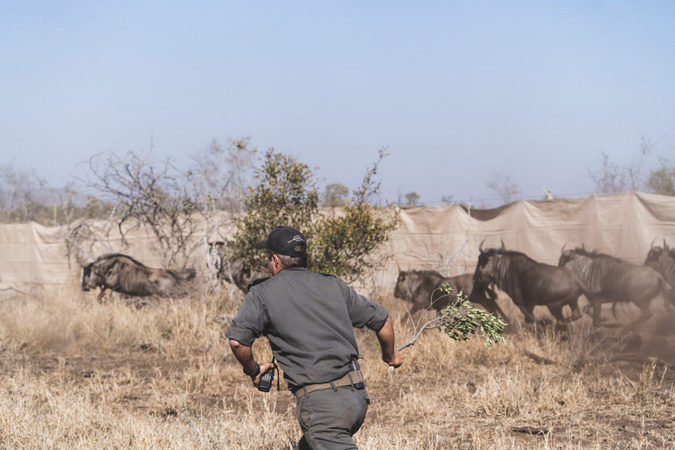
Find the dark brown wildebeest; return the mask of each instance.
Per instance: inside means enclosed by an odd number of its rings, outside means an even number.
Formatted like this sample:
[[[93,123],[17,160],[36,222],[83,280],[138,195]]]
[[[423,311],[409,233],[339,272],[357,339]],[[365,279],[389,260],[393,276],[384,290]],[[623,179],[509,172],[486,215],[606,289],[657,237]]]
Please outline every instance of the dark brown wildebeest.
[[[451,277],[445,277],[436,271],[428,270],[419,271],[413,270],[411,271],[400,271],[394,292],[395,297],[412,303],[411,315],[421,309],[432,308],[439,312],[444,308],[457,300],[457,293],[462,292],[465,298],[474,303],[478,304],[491,313],[497,313],[506,318],[495,300],[497,296],[495,292],[487,287],[482,287],[474,290],[473,274],[467,274]],[[452,290],[452,294],[447,294],[441,289],[442,283],[447,283]]]
[[[558,322],[576,320],[582,316],[578,304],[578,298],[583,294],[587,296],[593,295],[574,274],[564,268],[538,262],[521,252],[506,250],[502,241],[502,248],[482,249],[482,242],[479,247],[480,253],[474,276],[474,281],[483,285],[495,285],[508,294],[514,303],[522,311],[526,321],[530,323],[535,321],[533,310],[536,305],[547,306],[551,313]],[[569,319],[565,319],[562,312],[564,305],[569,305],[572,311],[572,315]]]
[[[643,264],[652,268],[661,274],[662,277],[667,281],[671,288],[668,294],[669,299],[673,306],[675,306],[675,249],[669,248],[664,238],[663,247],[656,246],[652,245]]]
[[[208,244],[207,265],[210,271],[215,274],[216,278],[237,286],[242,292],[247,293],[249,284],[255,277],[249,269],[245,268],[245,264],[243,259],[233,258],[228,251],[231,242],[216,241]]]
[[[185,269],[180,271],[152,268],[146,266],[128,255],[116,253],[101,255],[93,262],[83,267],[81,285],[84,292],[97,287],[101,289],[98,298],[100,302],[107,289],[131,296],[184,297],[188,292],[188,287],[184,284],[195,277],[195,269]]]
[[[634,327],[646,321],[652,314],[649,307],[652,300],[659,294],[667,295],[667,284],[662,276],[651,267],[633,264],[619,258],[596,251],[589,251],[582,247],[565,251],[563,247],[559,261],[559,266],[567,268],[582,280],[585,285],[596,292],[595,298],[588,298],[593,307],[593,321],[596,325],[600,323],[600,316],[602,303],[607,302],[613,303],[613,312],[617,302],[631,302],[640,308],[642,316],[627,326]]]

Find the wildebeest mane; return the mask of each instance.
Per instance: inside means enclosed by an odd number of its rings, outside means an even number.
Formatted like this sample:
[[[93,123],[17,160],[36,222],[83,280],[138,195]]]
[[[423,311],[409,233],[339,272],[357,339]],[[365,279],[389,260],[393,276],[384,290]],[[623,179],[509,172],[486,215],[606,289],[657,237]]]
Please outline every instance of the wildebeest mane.
[[[494,263],[495,269],[495,278],[493,282],[509,295],[513,298],[522,298],[522,290],[520,285],[520,281],[517,275],[519,267],[515,266],[520,266],[538,263],[524,253],[512,250],[500,249],[489,249],[484,252],[493,255],[500,255],[503,257],[495,259]]]
[[[617,257],[600,252],[596,250],[587,250],[584,248],[575,248],[568,252],[584,257],[571,260],[569,263],[573,273],[577,274],[588,288],[594,290],[603,289],[602,280],[606,280],[608,272],[612,272],[613,276],[618,279],[625,276],[630,276],[630,267],[628,262]]]
[[[119,257],[125,258],[130,260],[134,263],[142,267],[147,267],[147,266],[134,258],[128,255],[119,253],[109,253],[107,254],[100,255],[98,258],[88,265],[91,266],[103,260],[108,259]]]
[[[615,256],[599,252],[598,250],[588,250],[582,247],[578,247],[570,250],[570,251],[581,255],[593,258],[605,258],[611,261],[618,263],[626,263],[627,261],[621,259]]]
[[[442,277],[444,276],[440,274],[440,273],[434,270],[412,270],[411,272],[415,274],[424,275],[432,275]]]

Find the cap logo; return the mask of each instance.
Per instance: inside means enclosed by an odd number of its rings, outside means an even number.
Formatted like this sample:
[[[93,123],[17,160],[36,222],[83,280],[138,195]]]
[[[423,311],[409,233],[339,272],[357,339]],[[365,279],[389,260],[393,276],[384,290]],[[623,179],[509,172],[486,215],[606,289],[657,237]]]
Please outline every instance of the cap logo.
[[[288,241],[288,245],[289,244],[296,242],[304,242],[304,240],[301,235],[295,235],[292,239]]]

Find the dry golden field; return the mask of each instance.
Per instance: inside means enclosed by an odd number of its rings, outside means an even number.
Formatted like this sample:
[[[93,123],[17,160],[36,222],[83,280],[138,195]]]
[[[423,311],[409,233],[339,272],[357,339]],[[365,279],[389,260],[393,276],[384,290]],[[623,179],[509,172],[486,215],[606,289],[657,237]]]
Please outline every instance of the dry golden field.
[[[0,300],[0,448],[187,448],[276,449],[292,448],[300,437],[293,396],[284,389],[265,394],[254,389],[230,354],[219,318],[237,311],[238,300],[230,300],[227,291],[180,300],[164,300],[138,309],[119,297],[99,305],[93,292],[81,292],[76,282],[52,292]],[[379,359],[379,347],[373,333],[357,329],[371,403],[366,423],[355,438],[362,449],[533,448],[675,448],[675,317],[662,311],[635,333],[617,329],[594,331],[586,318],[572,325],[568,331],[512,328],[506,343],[487,348],[479,337],[459,344],[434,331],[426,333],[414,346],[405,350],[405,366],[393,372]],[[388,292],[375,298],[389,309],[397,327],[397,342],[404,343],[414,332],[408,323],[398,324],[406,309]],[[254,347],[259,360],[271,357],[263,338]]]

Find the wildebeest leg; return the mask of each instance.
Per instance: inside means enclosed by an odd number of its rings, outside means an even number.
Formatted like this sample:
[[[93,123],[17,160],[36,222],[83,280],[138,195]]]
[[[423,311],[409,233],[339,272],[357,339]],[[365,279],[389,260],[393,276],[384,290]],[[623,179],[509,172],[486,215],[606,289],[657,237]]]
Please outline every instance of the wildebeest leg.
[[[553,315],[557,322],[561,323],[566,321],[565,320],[562,312],[564,305],[565,304],[559,304],[555,305],[549,305],[548,307],[552,315]]]
[[[597,297],[587,297],[589,303],[586,307],[585,311],[588,312],[588,309],[592,308],[592,317],[594,326],[601,326],[602,299],[603,298]]]
[[[520,304],[517,305],[523,314],[527,323],[533,323],[537,320],[536,319],[533,313],[534,305],[519,305]]]
[[[627,325],[626,328],[634,329],[646,321],[649,320],[652,315],[652,313],[650,309],[649,310],[649,305],[644,305],[646,306],[639,306],[641,310],[641,316],[636,320]]]
[[[101,288],[100,292],[97,297],[98,302],[100,303],[104,303],[103,298],[104,295],[107,288],[104,286],[99,287]]]
[[[490,313],[499,317],[506,319],[507,317],[496,302],[495,301],[491,301],[486,303],[486,305],[484,305],[485,309]]]
[[[575,321],[582,318],[583,316],[579,306],[579,302],[578,297],[577,299],[573,299],[570,303],[568,303],[571,309],[572,314],[569,320],[570,321]]]

